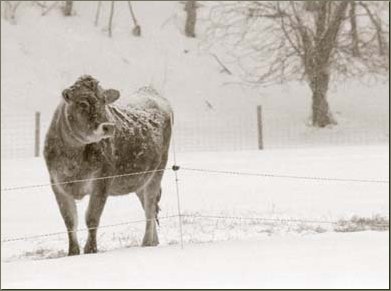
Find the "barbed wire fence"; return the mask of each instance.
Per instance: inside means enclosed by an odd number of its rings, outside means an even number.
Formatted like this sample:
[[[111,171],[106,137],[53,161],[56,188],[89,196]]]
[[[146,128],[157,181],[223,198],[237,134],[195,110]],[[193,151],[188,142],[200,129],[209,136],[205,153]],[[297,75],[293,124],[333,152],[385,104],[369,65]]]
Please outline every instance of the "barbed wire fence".
[[[101,177],[68,181],[63,181],[56,183],[52,183],[32,185],[8,187],[1,189],[1,194],[18,190],[47,187],[55,185],[61,185],[73,183],[81,183],[95,180],[110,179],[114,179],[120,177],[139,175],[145,175],[163,171],[173,170],[175,174],[175,180],[176,188],[178,213],[174,215],[167,215],[158,218],[164,220],[175,218],[179,218],[179,232],[182,249],[183,247],[183,241],[182,218],[208,219],[227,220],[255,221],[260,222],[289,223],[320,224],[339,225],[342,221],[322,220],[310,219],[288,218],[283,219],[279,218],[255,217],[217,215],[183,214],[181,212],[180,196],[178,184],[179,179],[177,173],[179,171],[200,172],[204,174],[211,174],[245,176],[250,176],[260,178],[294,179],[304,181],[311,181],[327,183],[360,183],[389,184],[388,180],[338,178],[334,177],[280,175],[276,174],[234,171],[229,171],[209,169],[182,167],[178,166],[175,159],[174,165],[170,168],[159,169],[148,171]],[[69,231],[62,231],[35,235],[10,238],[2,238],[0,243],[6,243],[43,238],[67,234]],[[146,222],[146,219],[121,222],[114,224],[100,226],[97,228],[109,228],[124,225]],[[389,222],[380,221],[372,223],[377,227],[384,229],[389,229]],[[74,231],[79,232],[83,232],[96,228],[82,228]]]

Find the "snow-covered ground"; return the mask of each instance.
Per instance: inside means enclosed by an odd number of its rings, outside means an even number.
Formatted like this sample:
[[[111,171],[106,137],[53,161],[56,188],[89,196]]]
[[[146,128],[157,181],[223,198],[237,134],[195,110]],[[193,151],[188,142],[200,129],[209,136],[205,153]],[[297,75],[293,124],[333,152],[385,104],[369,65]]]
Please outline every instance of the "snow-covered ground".
[[[376,227],[373,223],[389,221],[389,183],[296,179],[267,176],[250,176],[192,171],[185,168],[256,173],[287,176],[300,176],[389,181],[389,91],[387,82],[360,83],[354,80],[331,86],[329,93],[330,106],[339,125],[320,130],[307,126],[310,113],[310,92],[306,85],[298,83],[255,88],[244,86],[237,77],[221,73],[221,67],[204,48],[202,30],[206,23],[208,1],[200,10],[198,39],[188,39],[183,36],[183,7],[176,1],[136,1],[132,2],[142,28],[142,38],[131,37],[129,13],[126,2],[117,2],[112,39],[107,36],[108,9],[110,2],[104,2],[99,25],[94,27],[96,2],[78,1],[75,5],[76,15],[66,18],[55,8],[44,17],[36,4],[23,2],[17,10],[15,25],[1,19],[1,142],[1,240],[62,232],[58,234],[26,240],[1,242],[1,283],[3,288],[143,288],[214,288],[389,288],[389,227]],[[99,254],[66,258],[67,241],[64,225],[50,187],[48,175],[42,158],[32,158],[34,151],[34,111],[41,112],[41,143],[54,109],[59,101],[62,89],[70,85],[82,74],[92,74],[100,80],[102,85],[119,89],[124,100],[140,86],[153,85],[169,99],[175,110],[175,140],[178,164],[183,168],[178,172],[182,214],[184,249],[180,248],[179,225],[178,217],[163,218],[178,215],[174,173],[167,170],[163,182],[159,234],[161,244],[155,248],[140,248],[144,227],[142,209],[135,195],[109,198],[101,220],[102,226],[117,225],[99,229]],[[257,151],[256,105],[262,105],[264,144],[265,150]],[[80,230],[84,228],[84,213],[88,198],[78,202]],[[8,188],[40,184],[44,186],[4,192]],[[80,231],[79,239],[82,246],[86,239],[86,231]],[[329,222],[349,221],[347,225]],[[360,218],[368,222],[362,226]]]
[[[388,233],[354,233],[338,234],[332,233],[313,236],[274,236],[248,241],[236,241],[187,245],[183,250],[178,246],[163,246],[155,248],[133,248],[117,250],[103,254],[47,260],[2,264],[2,287],[7,288],[131,288],[279,288],[319,289],[317,288],[388,289],[389,264]]]
[[[142,222],[100,229],[99,246],[103,253],[92,256],[82,256],[78,258],[66,258],[67,238],[64,234],[2,244],[2,281],[4,287],[128,287],[243,287],[269,288],[274,287],[334,287],[367,288],[386,287],[388,283],[388,231],[340,232],[338,226],[320,221],[348,220],[355,216],[369,218],[381,217],[388,221],[389,206],[388,183],[376,183],[300,180],[294,179],[202,173],[182,169],[178,172],[182,214],[189,215],[183,218],[184,250],[180,249],[178,217],[162,219],[159,231],[161,245],[155,249],[139,249],[144,227]],[[369,146],[365,147],[343,147],[319,149],[254,151],[250,152],[221,152],[178,154],[178,164],[182,167],[270,174],[351,179],[388,180],[388,151],[386,146]],[[1,215],[2,239],[30,236],[64,231],[65,228],[49,186],[2,192]],[[2,187],[24,186],[49,182],[42,159],[2,161]],[[143,214],[135,195],[109,198],[100,224],[107,225],[142,220]],[[164,179],[161,218],[177,214],[176,197],[173,171],[167,171]],[[78,203],[81,230],[85,227],[83,219],[88,198]],[[226,219],[198,218],[193,216],[201,215],[235,217]],[[253,217],[282,220],[278,221],[246,220]],[[312,223],[288,221],[292,219],[316,220]],[[79,238],[82,243],[87,239],[85,232],[80,232]],[[116,268],[109,267],[115,261]],[[94,266],[87,269],[84,264]],[[107,275],[100,275],[103,270]]]

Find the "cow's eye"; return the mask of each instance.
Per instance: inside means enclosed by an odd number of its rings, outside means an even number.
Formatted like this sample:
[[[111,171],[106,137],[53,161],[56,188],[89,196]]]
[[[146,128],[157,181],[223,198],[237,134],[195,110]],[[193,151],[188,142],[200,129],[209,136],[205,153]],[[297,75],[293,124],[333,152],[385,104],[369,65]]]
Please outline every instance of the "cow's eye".
[[[78,106],[82,109],[84,110],[88,110],[89,106],[89,103],[85,101],[80,101],[82,102],[78,102]]]

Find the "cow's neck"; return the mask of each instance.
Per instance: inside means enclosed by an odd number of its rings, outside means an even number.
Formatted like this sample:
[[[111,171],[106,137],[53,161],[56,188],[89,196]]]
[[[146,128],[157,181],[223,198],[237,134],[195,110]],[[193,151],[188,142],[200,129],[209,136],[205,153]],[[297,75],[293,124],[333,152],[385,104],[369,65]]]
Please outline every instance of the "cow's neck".
[[[57,121],[57,125],[56,132],[58,132],[58,137],[61,141],[61,151],[64,158],[67,158],[73,162],[77,162],[79,163],[83,161],[88,163],[90,168],[99,168],[99,162],[105,161],[106,162],[110,162],[105,152],[112,150],[103,142],[97,143],[87,144],[81,140],[81,137],[78,137],[67,119],[66,110],[66,106],[64,103],[59,110],[59,118]]]

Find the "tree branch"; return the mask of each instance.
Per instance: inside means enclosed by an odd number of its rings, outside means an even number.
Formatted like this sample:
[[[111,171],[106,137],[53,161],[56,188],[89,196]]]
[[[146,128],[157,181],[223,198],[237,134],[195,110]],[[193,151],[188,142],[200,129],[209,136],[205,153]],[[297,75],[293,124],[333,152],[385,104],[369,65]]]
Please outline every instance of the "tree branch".
[[[222,71],[228,73],[230,75],[232,75],[232,73],[221,61],[215,54],[211,54],[218,63],[222,68]]]
[[[298,55],[298,56],[302,57],[302,55],[301,51],[300,51],[298,46],[296,45],[295,44],[289,35],[288,31],[287,31],[284,19],[284,17],[282,17],[280,18],[281,22],[281,27],[284,35],[290,44],[293,49],[295,50]],[[277,3],[277,9],[280,14],[284,14],[286,13],[282,12],[278,1]]]
[[[320,41],[317,50],[321,50],[323,55],[325,63],[327,61],[330,55],[332,50],[335,45],[337,36],[341,26],[344,17],[343,17],[346,11],[349,2],[342,1],[339,4],[335,9],[335,11],[332,18],[331,19],[330,24],[326,31],[325,30],[324,36]]]
[[[350,4],[349,16],[350,16],[351,35],[352,49],[352,54],[354,57],[358,57],[360,55],[359,48],[359,38],[357,29],[356,16],[356,5],[355,1],[351,1]]]
[[[379,49],[379,54],[381,55],[385,55],[385,46],[387,46],[383,43],[385,42],[382,36],[382,29],[380,21],[378,21],[372,13],[367,5],[361,1],[360,0],[359,5],[363,7],[367,13],[373,25],[375,26],[378,43]]]

